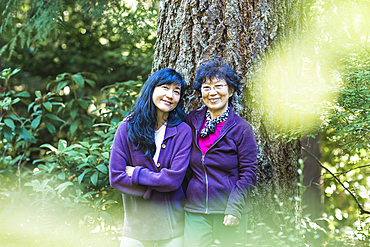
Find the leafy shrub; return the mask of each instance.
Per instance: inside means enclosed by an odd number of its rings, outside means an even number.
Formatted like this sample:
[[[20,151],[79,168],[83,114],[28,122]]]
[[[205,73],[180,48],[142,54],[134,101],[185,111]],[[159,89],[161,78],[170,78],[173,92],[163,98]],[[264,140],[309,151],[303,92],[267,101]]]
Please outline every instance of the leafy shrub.
[[[7,69],[0,74],[5,83],[1,85],[0,102],[0,148],[2,154],[0,158],[0,224],[4,226],[12,221],[13,229],[21,229],[31,221],[35,223],[39,229],[33,237],[24,227],[22,233],[35,246],[46,234],[54,235],[57,229],[67,232],[77,229],[82,232],[95,232],[115,234],[122,217],[121,193],[110,187],[108,173],[109,155],[115,132],[119,123],[130,110],[139,92],[142,82],[138,81],[120,82],[104,87],[101,92],[107,95],[99,100],[83,94],[85,85],[94,86],[94,74],[82,73],[73,74],[63,73],[48,84],[49,91],[44,94],[37,90],[34,96],[22,91],[18,92],[10,88],[8,84],[10,77],[20,71]],[[4,243],[22,243],[12,238],[16,232],[8,227],[2,227],[5,238]],[[76,241],[89,242],[87,236],[76,235]]]

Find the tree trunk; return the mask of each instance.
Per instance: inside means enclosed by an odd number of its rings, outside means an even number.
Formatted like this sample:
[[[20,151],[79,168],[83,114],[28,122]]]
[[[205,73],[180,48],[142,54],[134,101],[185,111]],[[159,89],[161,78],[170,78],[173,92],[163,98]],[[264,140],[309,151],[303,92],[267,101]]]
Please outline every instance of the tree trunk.
[[[309,214],[311,219],[317,219],[322,217],[323,211],[324,196],[323,185],[323,176],[321,176],[321,167],[313,157],[305,152],[301,152],[304,160],[303,177],[303,184],[306,188],[302,196],[302,204],[306,206],[303,210],[303,214],[305,215]],[[302,139],[302,146],[311,153],[321,160],[321,144],[320,140],[322,135],[319,132],[315,138],[310,137],[306,137]],[[314,241],[315,246],[323,246],[323,238],[319,238]],[[322,227],[326,227],[326,221],[318,221],[317,223]]]
[[[281,226],[287,223],[287,215],[292,215],[299,210],[300,204],[296,199],[299,194],[299,175],[297,171],[300,167],[298,161],[301,156],[301,145],[299,140],[288,141],[277,137],[271,126],[266,124],[271,119],[274,112],[268,112],[263,106],[264,87],[260,84],[262,79],[253,79],[269,62],[265,58],[280,49],[290,49],[286,44],[283,48],[280,43],[291,44],[297,41],[297,34],[301,30],[302,6],[301,0],[169,0],[163,2],[158,18],[157,40],[153,65],[153,71],[167,67],[174,68],[183,75],[189,86],[194,80],[197,67],[204,62],[219,57],[233,66],[242,80],[245,93],[235,97],[233,104],[236,112],[248,121],[254,127],[255,135],[258,145],[258,159],[257,170],[258,180],[256,188],[252,190],[252,203],[254,210],[250,213],[249,224],[252,231],[249,235],[251,246],[258,246],[265,242],[272,244],[269,239],[261,236],[262,232],[275,231],[272,235],[285,231]],[[187,111],[199,108],[201,104],[201,98],[189,87],[186,92],[185,105]],[[282,207],[279,202],[284,203]],[[295,217],[293,224],[297,221]]]
[[[323,206],[324,196],[322,182],[323,184],[323,179],[321,175],[321,167],[313,157],[302,151],[302,155],[304,159],[304,165],[303,174],[304,178],[303,180],[303,184],[306,188],[302,196],[302,200],[303,204],[307,206],[303,211],[304,214],[310,214],[312,219],[316,219],[321,217],[323,212]],[[321,161],[321,142],[320,144],[321,132],[315,138],[309,137],[305,137],[302,141],[302,146],[306,148],[309,152],[316,156]]]

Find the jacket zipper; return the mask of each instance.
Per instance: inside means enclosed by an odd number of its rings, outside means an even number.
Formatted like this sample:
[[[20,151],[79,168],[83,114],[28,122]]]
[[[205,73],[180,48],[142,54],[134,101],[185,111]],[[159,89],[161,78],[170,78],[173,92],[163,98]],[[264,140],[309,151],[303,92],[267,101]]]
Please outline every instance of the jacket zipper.
[[[208,177],[207,172],[205,167],[204,162],[205,155],[202,155],[202,165],[205,173],[206,187],[206,209],[205,214],[206,214],[210,213],[208,211],[208,186],[209,188],[208,183]]]
[[[200,150],[199,144],[197,138],[198,140],[198,130],[196,130],[196,143],[198,148],[202,154],[202,158],[201,159],[203,168],[205,175],[206,191],[206,207],[205,214],[208,214],[208,177],[206,169],[204,163],[205,153],[204,155],[201,149]]]
[[[220,138],[215,142],[213,144],[203,155],[203,153],[199,146],[198,141],[198,139],[196,139],[197,146],[200,151],[201,151],[202,155],[202,160],[201,158],[203,169],[205,174],[206,186],[206,207],[205,214],[209,214],[209,210],[208,205],[209,198],[208,193],[209,195],[208,175],[205,166],[204,161],[206,153],[215,145],[223,138],[226,134],[235,124],[235,122],[233,125],[228,128]],[[196,138],[198,138],[198,130],[196,130]]]

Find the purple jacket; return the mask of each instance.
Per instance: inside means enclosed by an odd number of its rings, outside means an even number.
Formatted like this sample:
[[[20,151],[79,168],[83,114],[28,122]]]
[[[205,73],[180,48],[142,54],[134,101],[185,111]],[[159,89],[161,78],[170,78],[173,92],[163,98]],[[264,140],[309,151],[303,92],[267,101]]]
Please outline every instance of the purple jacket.
[[[200,110],[190,112],[187,118],[187,122],[192,129],[193,137],[193,141],[190,162],[190,166],[192,173],[186,193],[187,199],[185,207],[185,211],[197,213],[212,214],[230,214],[241,219],[241,214],[246,213],[252,209],[248,196],[250,187],[254,186],[256,182],[256,178],[257,146],[251,125],[246,121],[234,113],[231,106],[228,118],[223,127],[219,136],[208,151],[204,155],[199,147],[197,139],[203,123],[204,123],[207,108],[205,107]]]
[[[175,127],[167,127],[161,149],[157,164],[155,164],[152,158],[145,156],[142,152],[137,150],[134,144],[128,139],[127,130],[127,123],[123,122],[119,126],[115,135],[110,157],[109,167],[110,185],[123,193],[124,219],[123,234],[124,236],[142,240],[157,240],[166,239],[179,236],[183,234],[184,221],[184,204],[185,196],[181,186],[184,177],[189,163],[191,146],[191,128],[184,122]],[[131,179],[125,172],[126,165],[136,166]]]

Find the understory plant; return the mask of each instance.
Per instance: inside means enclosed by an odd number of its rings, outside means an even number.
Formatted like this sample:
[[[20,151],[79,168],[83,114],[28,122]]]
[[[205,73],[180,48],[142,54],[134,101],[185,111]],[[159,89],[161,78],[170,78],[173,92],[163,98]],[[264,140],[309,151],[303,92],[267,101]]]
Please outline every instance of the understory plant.
[[[110,187],[108,173],[109,155],[115,132],[120,122],[130,110],[139,92],[142,81],[117,82],[102,89],[100,96],[85,95],[84,87],[94,87],[96,78],[92,73],[62,74],[48,84],[48,87],[36,91],[34,95],[11,86],[8,80],[20,70],[4,69],[1,74],[0,95],[0,230],[0,244],[21,245],[27,241],[27,246],[102,246],[102,239],[109,238],[104,244],[112,243],[118,240],[116,236],[118,227],[121,223],[122,213],[121,194]],[[61,237],[58,232],[67,235]],[[68,235],[72,235],[73,242]],[[22,236],[23,240],[15,236]]]

